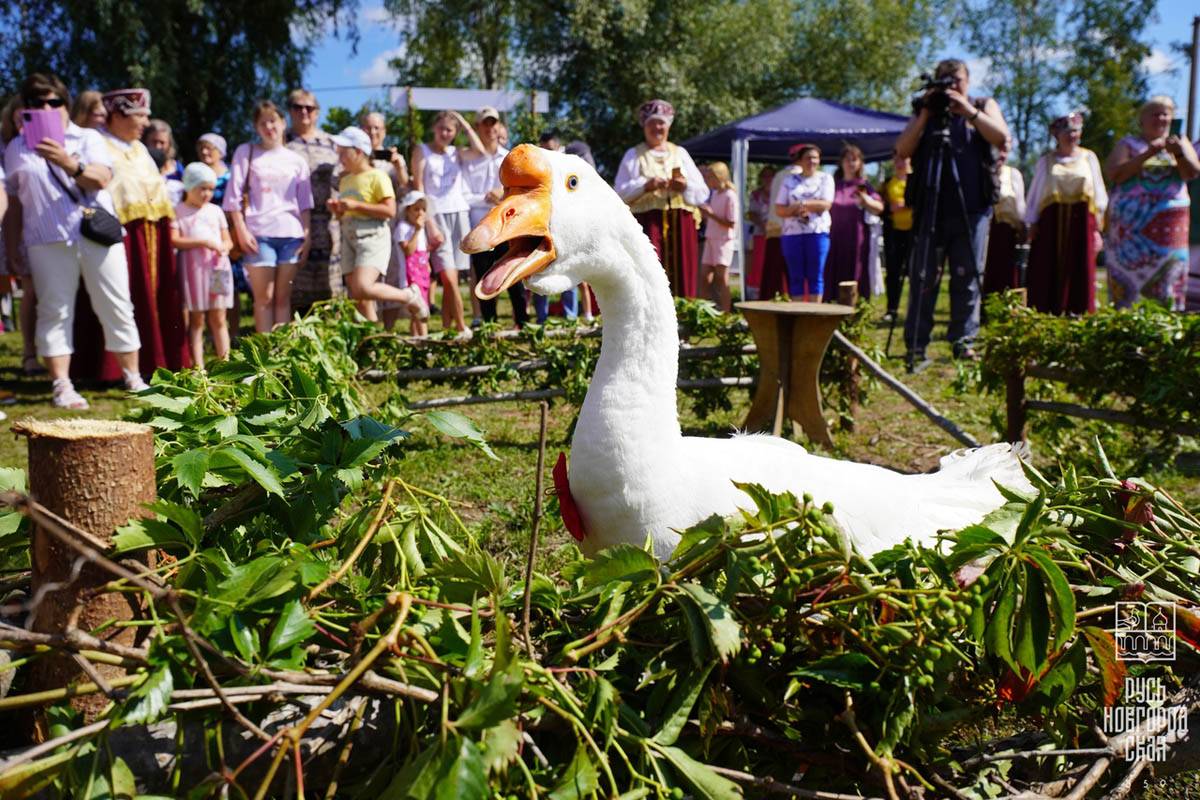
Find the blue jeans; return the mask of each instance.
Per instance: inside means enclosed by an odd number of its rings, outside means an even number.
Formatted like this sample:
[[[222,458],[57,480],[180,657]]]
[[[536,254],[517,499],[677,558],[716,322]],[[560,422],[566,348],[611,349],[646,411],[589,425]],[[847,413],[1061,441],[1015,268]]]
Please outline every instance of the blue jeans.
[[[935,308],[939,290],[939,268],[943,261],[949,262],[951,315],[947,336],[956,354],[972,345],[978,333],[980,316],[980,290],[991,213],[990,209],[985,212],[969,216],[965,229],[961,220],[939,221],[939,229],[927,248],[925,264],[918,263],[922,247],[918,230],[914,230],[913,253],[907,313],[905,323],[905,343],[910,354],[923,356],[931,338]]]
[[[823,293],[825,265],[830,247],[830,233],[808,233],[785,235],[781,237],[781,246],[787,267],[788,289],[790,295],[794,296],[806,294],[820,297]]]
[[[570,321],[578,318],[578,309],[577,290],[573,288],[565,292],[560,296],[565,318]],[[542,294],[532,293],[537,324],[544,324],[549,315],[549,298]]]

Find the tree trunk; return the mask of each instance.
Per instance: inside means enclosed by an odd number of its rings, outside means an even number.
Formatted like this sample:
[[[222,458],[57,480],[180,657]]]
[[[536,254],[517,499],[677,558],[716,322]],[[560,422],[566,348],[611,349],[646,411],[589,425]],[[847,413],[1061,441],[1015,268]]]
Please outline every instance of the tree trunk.
[[[148,426],[120,422],[80,419],[76,420],[22,421],[13,430],[28,437],[30,492],[33,498],[58,516],[89,533],[108,547],[115,530],[133,518],[153,516],[144,506],[156,498],[153,434]],[[56,634],[73,626],[119,644],[135,645],[137,628],[111,626],[111,622],[131,620],[142,616],[137,594],[116,592],[94,593],[115,576],[85,559],[36,525],[31,534],[32,599],[32,630]],[[57,688],[85,677],[82,668],[68,656],[48,655],[35,661],[30,670],[30,691]],[[72,704],[90,720],[109,702],[103,693],[73,699]],[[125,674],[118,666],[95,663],[94,668],[103,679]]]

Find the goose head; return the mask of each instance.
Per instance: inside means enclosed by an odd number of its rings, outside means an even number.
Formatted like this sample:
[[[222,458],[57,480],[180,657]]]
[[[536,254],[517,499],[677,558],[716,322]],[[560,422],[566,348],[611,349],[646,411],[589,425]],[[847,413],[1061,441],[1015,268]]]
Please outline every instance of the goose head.
[[[613,252],[633,254],[640,245],[656,266],[655,255],[625,204],[591,166],[577,156],[550,151],[525,143],[513,149],[500,165],[499,178],[505,191],[502,199],[461,242],[461,249],[469,254],[489,251],[506,242],[509,248],[488,274],[476,285],[476,295],[482,299],[493,299],[518,281],[526,280],[533,291],[546,295],[563,293],[583,281],[606,284],[614,280],[632,279],[642,258],[612,258]]]

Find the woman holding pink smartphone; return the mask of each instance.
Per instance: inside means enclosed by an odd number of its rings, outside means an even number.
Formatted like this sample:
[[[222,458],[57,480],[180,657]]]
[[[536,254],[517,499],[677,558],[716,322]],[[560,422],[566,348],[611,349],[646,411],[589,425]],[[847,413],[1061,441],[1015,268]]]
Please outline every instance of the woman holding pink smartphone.
[[[99,133],[70,123],[67,117],[70,96],[58,76],[34,73],[21,84],[21,95],[27,112],[51,110],[59,115],[62,140],[54,138],[55,129],[44,113],[23,118],[23,133],[8,144],[4,156],[5,183],[12,202],[9,233],[21,232],[38,298],[36,333],[37,350],[53,379],[53,400],[56,407],[83,410],[89,403],[75,390],[68,373],[74,348],[73,327],[76,294],[82,277],[93,308],[102,325],[106,349],[113,353],[121,367],[126,388],[133,392],[147,388],[137,369],[140,341],[134,321],[124,248],[120,243],[105,246],[84,236],[80,228],[85,208],[98,207],[112,214],[112,202],[104,188],[112,177],[111,159]],[[30,146],[31,136],[50,133]]]

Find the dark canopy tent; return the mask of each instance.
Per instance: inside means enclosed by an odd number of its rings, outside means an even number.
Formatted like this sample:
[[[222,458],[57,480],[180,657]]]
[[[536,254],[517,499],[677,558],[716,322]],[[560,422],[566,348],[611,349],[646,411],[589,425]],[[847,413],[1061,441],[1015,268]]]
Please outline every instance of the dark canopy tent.
[[[895,140],[905,127],[908,117],[860,108],[817,98],[805,97],[752,116],[735,121],[684,142],[683,146],[697,160],[729,160],[742,209],[746,208],[746,174],[749,161],[788,163],[787,150],[793,143],[804,142],[816,144],[822,150],[822,161],[835,164],[845,143],[853,143],[862,150],[867,161],[877,161],[890,157]],[[739,237],[739,247],[736,254],[736,271],[745,298],[744,235]]]
[[[844,143],[853,143],[862,149],[868,162],[889,158],[895,139],[904,128],[908,117],[860,108],[817,98],[804,97],[761,113],[732,122],[682,143],[694,158],[731,160],[735,141],[744,140],[748,142],[748,161],[788,163],[787,149],[796,142],[810,142],[821,148],[824,161],[836,161]]]

